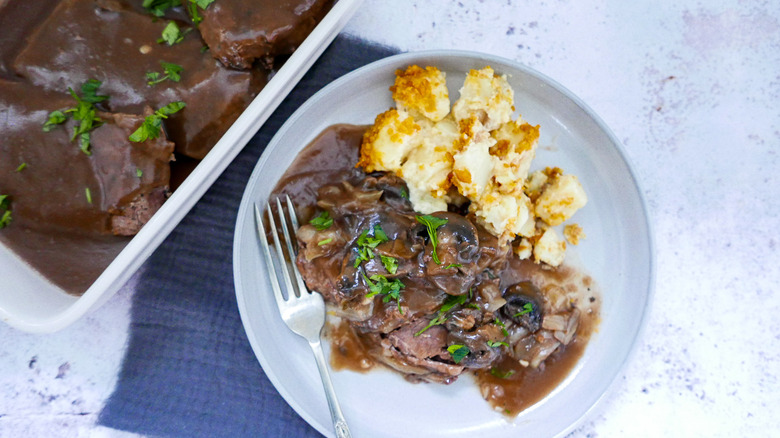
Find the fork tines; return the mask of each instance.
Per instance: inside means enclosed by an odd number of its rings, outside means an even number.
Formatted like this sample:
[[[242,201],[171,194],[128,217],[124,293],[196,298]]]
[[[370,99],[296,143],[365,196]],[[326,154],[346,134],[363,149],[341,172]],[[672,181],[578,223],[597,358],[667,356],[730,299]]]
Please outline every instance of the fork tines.
[[[275,200],[275,210],[269,202],[265,205],[274,245],[275,253],[277,262],[274,262],[268,241],[267,233],[264,225],[263,215],[255,203],[255,215],[262,249],[267,263],[272,287],[278,303],[301,296],[305,293],[310,293],[307,289],[295,262],[296,256],[294,234],[298,227],[298,223],[294,207],[289,195],[285,195],[286,209],[278,196]],[[282,292],[281,283],[279,279],[281,274],[287,294],[286,300]],[[284,249],[282,246],[280,232],[276,222],[275,215],[279,222],[285,245]],[[292,228],[292,234],[289,229],[287,215]],[[295,287],[293,283],[293,275],[295,279]]]

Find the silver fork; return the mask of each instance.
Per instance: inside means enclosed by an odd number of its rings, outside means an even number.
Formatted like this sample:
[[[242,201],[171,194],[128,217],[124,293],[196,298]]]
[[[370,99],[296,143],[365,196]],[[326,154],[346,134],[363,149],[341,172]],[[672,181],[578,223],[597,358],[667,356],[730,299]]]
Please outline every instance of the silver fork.
[[[283,296],[280,283],[267,239],[260,209],[255,204],[255,216],[262,249],[267,263],[271,285],[283,320],[292,331],[307,340],[314,354],[324,389],[335,431],[338,438],[351,438],[350,432],[336,397],[321,344],[321,333],[325,320],[325,305],[322,295],[308,290],[295,263],[295,253],[281,201],[277,197],[276,202],[277,210],[289,257],[286,259],[280,240],[271,205],[266,204],[277,257],[283,277],[287,298]],[[287,211],[294,231],[298,229],[298,222],[290,196],[286,196]],[[293,287],[292,277],[287,265],[291,265],[297,288]]]

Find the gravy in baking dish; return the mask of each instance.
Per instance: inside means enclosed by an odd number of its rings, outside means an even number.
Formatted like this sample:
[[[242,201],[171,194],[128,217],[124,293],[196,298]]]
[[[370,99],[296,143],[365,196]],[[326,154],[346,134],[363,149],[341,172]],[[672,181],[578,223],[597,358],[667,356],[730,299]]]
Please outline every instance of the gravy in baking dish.
[[[203,8],[178,6],[147,10],[136,0],[40,0],[32,2],[0,0],[0,119],[0,241],[50,281],[71,294],[81,295],[161,206],[175,188],[216,143],[268,81],[272,72],[304,39],[331,7],[332,0],[255,1],[245,0],[220,0]],[[133,140],[134,132],[156,128],[160,135]]]

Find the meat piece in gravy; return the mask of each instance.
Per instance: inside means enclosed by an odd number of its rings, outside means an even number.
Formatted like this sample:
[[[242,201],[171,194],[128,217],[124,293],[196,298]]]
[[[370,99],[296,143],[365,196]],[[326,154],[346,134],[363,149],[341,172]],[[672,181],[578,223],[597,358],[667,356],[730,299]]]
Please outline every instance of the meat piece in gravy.
[[[63,92],[92,78],[103,82],[101,92],[110,96],[106,106],[113,112],[140,114],[146,105],[157,109],[173,101],[185,101],[188,107],[166,120],[165,126],[170,139],[175,143],[177,152],[195,158],[203,158],[256,95],[267,80],[266,71],[259,69],[238,71],[225,68],[205,51],[197,32],[183,23],[178,24],[185,34],[182,41],[170,46],[166,43],[157,43],[168,22],[118,7],[114,10],[103,9],[95,0],[63,0],[30,38],[28,44],[14,62],[14,70],[29,82],[56,92]],[[154,72],[164,74],[161,62],[182,66],[180,82],[165,80],[154,85],[148,85],[147,73]]]
[[[74,122],[71,120],[45,133],[41,128],[51,111],[72,108],[76,102],[67,94],[53,93],[30,87],[22,83],[0,80],[0,130],[5,137],[0,147],[3,158],[0,162],[0,189],[13,199],[13,224],[36,229],[51,229],[84,233],[95,232],[102,234],[134,235],[160,206],[168,191],[173,144],[162,135],[158,138],[140,143],[129,142],[128,136],[140,126],[145,118],[141,115],[97,112],[103,124],[90,132],[91,143],[89,156],[81,150],[77,142],[71,140]]]
[[[328,10],[333,0],[254,0],[220,0],[213,3],[204,11],[200,31],[212,54],[226,65],[235,68],[248,68],[257,60],[264,61],[266,65],[271,65],[269,59],[275,56],[289,54],[299,46]]]

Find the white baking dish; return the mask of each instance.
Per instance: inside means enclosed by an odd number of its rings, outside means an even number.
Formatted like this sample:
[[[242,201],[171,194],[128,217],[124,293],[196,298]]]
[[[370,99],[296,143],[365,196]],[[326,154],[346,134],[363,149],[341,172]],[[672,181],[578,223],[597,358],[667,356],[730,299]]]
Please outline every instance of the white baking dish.
[[[347,22],[361,4],[363,0],[339,0],[303,43],[279,70],[238,119],[154,216],[128,244],[81,297],[70,295],[44,278],[0,243],[0,320],[24,331],[44,333],[56,331],[69,325],[91,310],[99,306],[120,289],[174,228],[254,135]]]

